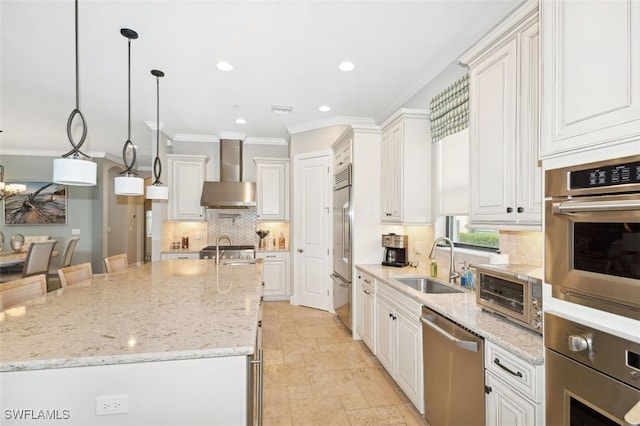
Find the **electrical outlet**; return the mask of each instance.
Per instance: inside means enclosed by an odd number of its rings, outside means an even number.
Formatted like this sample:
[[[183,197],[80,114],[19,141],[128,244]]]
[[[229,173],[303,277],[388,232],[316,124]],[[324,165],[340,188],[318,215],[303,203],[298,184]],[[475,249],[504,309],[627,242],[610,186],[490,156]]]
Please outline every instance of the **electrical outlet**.
[[[124,394],[120,395],[96,396],[96,415],[107,415],[127,413],[128,411],[128,395]]]
[[[422,243],[420,242],[415,242],[414,249],[414,253],[417,254],[421,254],[422,252]]]

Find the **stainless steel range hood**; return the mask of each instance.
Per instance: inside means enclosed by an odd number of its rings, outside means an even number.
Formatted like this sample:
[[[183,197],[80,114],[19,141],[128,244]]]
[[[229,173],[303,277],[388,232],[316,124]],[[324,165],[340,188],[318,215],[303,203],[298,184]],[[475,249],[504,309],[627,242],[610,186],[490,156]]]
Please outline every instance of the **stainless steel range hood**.
[[[203,189],[201,197],[201,205],[210,208],[248,208],[256,205],[255,200],[256,187],[255,182],[242,182],[242,140],[221,139],[220,142],[220,181],[205,181],[203,185]]]

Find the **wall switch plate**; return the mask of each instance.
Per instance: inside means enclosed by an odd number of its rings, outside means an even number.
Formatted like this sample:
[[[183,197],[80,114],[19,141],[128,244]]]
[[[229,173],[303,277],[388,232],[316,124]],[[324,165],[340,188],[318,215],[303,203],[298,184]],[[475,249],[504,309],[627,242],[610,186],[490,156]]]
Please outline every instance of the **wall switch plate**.
[[[96,415],[100,416],[103,415],[108,415],[128,413],[128,395],[124,394],[116,395],[96,396]]]
[[[80,235],[80,229],[72,229],[72,235]]]
[[[415,242],[414,249],[414,253],[417,254],[421,254],[422,250],[422,243],[420,242]]]

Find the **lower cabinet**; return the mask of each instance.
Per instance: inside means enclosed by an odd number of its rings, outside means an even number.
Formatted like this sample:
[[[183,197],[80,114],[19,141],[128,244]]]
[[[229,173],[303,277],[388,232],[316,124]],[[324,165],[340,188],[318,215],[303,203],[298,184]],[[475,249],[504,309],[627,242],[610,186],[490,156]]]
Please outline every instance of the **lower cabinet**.
[[[486,426],[544,426],[543,398],[543,366],[531,364],[511,353],[489,342],[485,342],[485,384]]]
[[[256,252],[256,258],[263,259],[263,273],[264,289],[263,294],[266,301],[289,300],[289,252]]]
[[[381,286],[377,288],[375,300],[375,321],[377,357],[418,410],[424,414],[423,389],[422,331],[420,321],[420,304],[403,296],[395,290]]]
[[[362,329],[360,333],[362,339],[374,355],[376,354],[375,325],[375,282],[373,278],[367,275],[364,275],[362,281]]]

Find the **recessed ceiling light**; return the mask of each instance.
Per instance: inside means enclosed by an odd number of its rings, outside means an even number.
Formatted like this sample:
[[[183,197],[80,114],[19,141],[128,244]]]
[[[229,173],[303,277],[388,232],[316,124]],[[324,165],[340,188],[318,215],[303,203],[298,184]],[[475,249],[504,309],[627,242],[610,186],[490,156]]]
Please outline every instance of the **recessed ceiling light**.
[[[355,64],[351,62],[347,61],[343,61],[338,67],[339,70],[347,72],[347,71],[351,71],[355,68]]]
[[[233,66],[230,63],[226,62],[218,62],[216,65],[217,68],[222,71],[229,71],[233,70]]]
[[[237,118],[235,122],[238,124],[246,124],[247,122],[246,120],[242,118]]]
[[[326,105],[323,105],[319,107],[319,111],[322,112],[327,112],[331,110],[331,108],[330,107]]]

